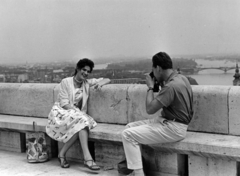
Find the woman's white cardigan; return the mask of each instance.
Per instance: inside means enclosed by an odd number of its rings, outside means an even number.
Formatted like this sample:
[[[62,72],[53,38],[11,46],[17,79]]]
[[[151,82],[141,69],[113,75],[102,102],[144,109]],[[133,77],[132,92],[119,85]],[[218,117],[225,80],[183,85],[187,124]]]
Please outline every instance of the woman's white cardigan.
[[[66,106],[64,105],[70,104],[72,107],[74,103],[74,96],[75,98],[74,92],[75,94],[74,86],[73,77],[69,77],[63,79],[60,84],[60,90],[58,96],[58,100],[57,100],[60,104],[61,107]],[[93,79],[88,79],[84,81],[82,87],[83,85],[83,97],[81,111],[87,112],[87,102],[89,95],[89,88],[104,79],[102,78],[98,78],[100,79],[91,78]]]

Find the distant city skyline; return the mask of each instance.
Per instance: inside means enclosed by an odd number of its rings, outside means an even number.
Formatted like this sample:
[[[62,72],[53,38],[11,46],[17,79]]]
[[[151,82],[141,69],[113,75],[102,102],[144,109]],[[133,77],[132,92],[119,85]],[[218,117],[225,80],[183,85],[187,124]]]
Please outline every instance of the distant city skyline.
[[[15,0],[0,0],[0,64],[18,63],[57,62],[68,60],[74,62],[78,61],[80,58],[87,57],[95,61],[105,58],[112,58],[114,61],[120,58],[149,58],[158,51],[166,51],[170,56],[179,55],[192,55],[199,54],[203,55],[220,54],[240,54],[240,0],[180,0],[129,0],[61,0],[27,0],[23,1]]]

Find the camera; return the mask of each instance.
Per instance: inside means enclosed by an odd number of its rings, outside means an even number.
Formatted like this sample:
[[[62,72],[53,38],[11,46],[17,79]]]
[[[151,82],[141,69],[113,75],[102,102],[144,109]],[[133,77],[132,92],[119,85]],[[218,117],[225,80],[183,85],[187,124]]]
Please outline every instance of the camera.
[[[153,72],[152,72],[148,75],[150,75],[152,79],[154,79],[155,82],[154,83],[153,92],[159,92],[159,87],[160,85],[154,76]]]

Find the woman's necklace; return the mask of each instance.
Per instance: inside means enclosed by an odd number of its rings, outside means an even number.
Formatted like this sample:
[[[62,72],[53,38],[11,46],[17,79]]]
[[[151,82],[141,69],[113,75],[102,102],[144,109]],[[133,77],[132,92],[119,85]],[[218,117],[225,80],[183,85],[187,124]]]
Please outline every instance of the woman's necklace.
[[[80,81],[75,78],[77,77],[74,77],[74,79],[77,85],[80,87],[82,86],[83,81]]]

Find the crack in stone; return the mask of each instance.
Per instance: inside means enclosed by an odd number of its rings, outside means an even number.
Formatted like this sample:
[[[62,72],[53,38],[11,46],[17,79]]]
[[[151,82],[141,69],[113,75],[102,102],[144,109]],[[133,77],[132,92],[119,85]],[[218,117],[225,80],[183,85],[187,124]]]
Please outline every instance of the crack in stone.
[[[117,105],[121,103],[122,99],[118,101],[116,102],[118,103],[113,104],[109,107],[114,108],[117,106]]]

